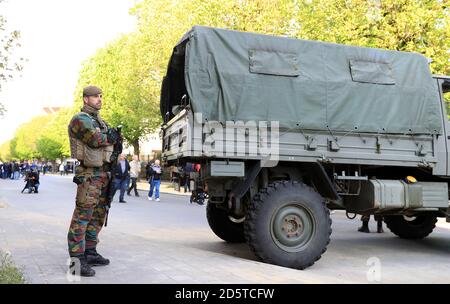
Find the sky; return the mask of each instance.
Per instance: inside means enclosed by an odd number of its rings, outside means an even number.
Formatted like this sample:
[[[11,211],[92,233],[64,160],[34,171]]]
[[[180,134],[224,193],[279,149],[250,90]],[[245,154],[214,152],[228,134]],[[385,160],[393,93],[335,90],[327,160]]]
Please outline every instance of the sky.
[[[20,42],[21,46],[16,55],[27,59],[20,77],[16,75],[14,79],[3,84],[0,94],[0,102],[4,104],[7,109],[6,115],[0,119],[0,145],[5,141],[12,138],[17,127],[34,116],[43,114],[42,107],[64,107],[72,104],[79,71],[84,60],[95,54],[96,50],[102,47],[122,34],[132,32],[136,27],[136,18],[129,15],[129,9],[134,6],[136,0],[5,0],[0,6],[1,14],[6,17],[8,31],[17,30],[21,33]]]

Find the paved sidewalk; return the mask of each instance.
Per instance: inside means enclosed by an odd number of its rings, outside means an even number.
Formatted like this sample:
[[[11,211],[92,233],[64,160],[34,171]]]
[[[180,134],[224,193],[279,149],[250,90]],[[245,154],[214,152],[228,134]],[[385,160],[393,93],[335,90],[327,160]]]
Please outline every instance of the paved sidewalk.
[[[166,181],[162,181],[160,188],[160,192],[163,193],[173,194],[178,195],[190,196],[191,192],[184,193],[184,189],[181,189],[181,191],[176,191],[172,183]],[[138,190],[140,190],[148,192],[150,187],[149,183],[145,181],[139,181],[141,182],[137,182]]]

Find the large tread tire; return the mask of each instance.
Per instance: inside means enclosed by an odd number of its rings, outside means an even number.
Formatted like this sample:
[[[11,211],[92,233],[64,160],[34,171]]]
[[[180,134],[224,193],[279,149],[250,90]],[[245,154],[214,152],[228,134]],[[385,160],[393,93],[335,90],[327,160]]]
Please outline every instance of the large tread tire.
[[[295,181],[282,181],[270,184],[267,188],[261,189],[250,202],[244,227],[244,231],[247,242],[256,256],[263,262],[302,270],[314,264],[326,250],[332,233],[330,212],[321,196],[309,186]],[[288,223],[292,221],[293,225],[281,228],[273,223]],[[298,239],[293,241],[299,242],[291,246],[291,238],[305,238],[306,240]],[[300,223],[312,223],[308,225],[296,225],[298,218]],[[298,231],[298,235],[291,236],[291,231]],[[292,227],[303,227],[302,230],[293,230]],[[296,218],[291,215],[301,214]],[[287,234],[279,237],[283,233]]]
[[[232,243],[240,243],[245,242],[244,232],[244,228],[243,223],[236,223],[231,221],[226,211],[217,207],[214,203],[208,203],[206,208],[207,220],[209,225],[212,230],[218,237],[227,242]]]
[[[434,229],[436,225],[437,219],[436,215],[428,214],[419,215],[413,220],[408,221],[401,215],[388,216],[384,216],[384,221],[389,229],[393,233],[401,238],[408,239],[422,239],[428,236]]]

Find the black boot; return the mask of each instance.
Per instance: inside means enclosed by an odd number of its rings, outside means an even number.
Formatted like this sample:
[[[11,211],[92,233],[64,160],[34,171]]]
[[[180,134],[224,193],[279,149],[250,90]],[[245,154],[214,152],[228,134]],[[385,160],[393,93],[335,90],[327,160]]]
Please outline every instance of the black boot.
[[[99,254],[97,253],[96,249],[86,249],[85,253],[86,259],[88,264],[92,266],[102,266],[109,265],[110,262],[109,259],[106,259]]]
[[[85,257],[83,256],[82,256],[78,258],[79,260],[79,264],[74,261],[71,262],[69,270],[71,274],[75,275],[79,273],[80,276],[87,277],[91,277],[95,276],[95,270],[94,270],[89,266],[87,261]],[[78,267],[75,265],[79,265],[80,269],[78,270],[74,267]]]
[[[367,221],[362,221],[362,226],[357,230],[360,232],[366,233],[370,233],[370,231],[368,225],[369,222]]]
[[[382,221],[378,221],[377,224],[377,233],[384,233],[383,227],[382,224],[383,224]]]

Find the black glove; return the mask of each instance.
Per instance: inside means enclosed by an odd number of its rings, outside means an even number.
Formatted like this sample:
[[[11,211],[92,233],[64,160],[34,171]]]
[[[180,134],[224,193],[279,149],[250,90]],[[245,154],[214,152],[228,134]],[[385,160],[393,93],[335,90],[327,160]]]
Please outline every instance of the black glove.
[[[120,135],[118,131],[114,128],[109,128],[107,132],[107,139],[110,144],[114,144],[120,139]]]

